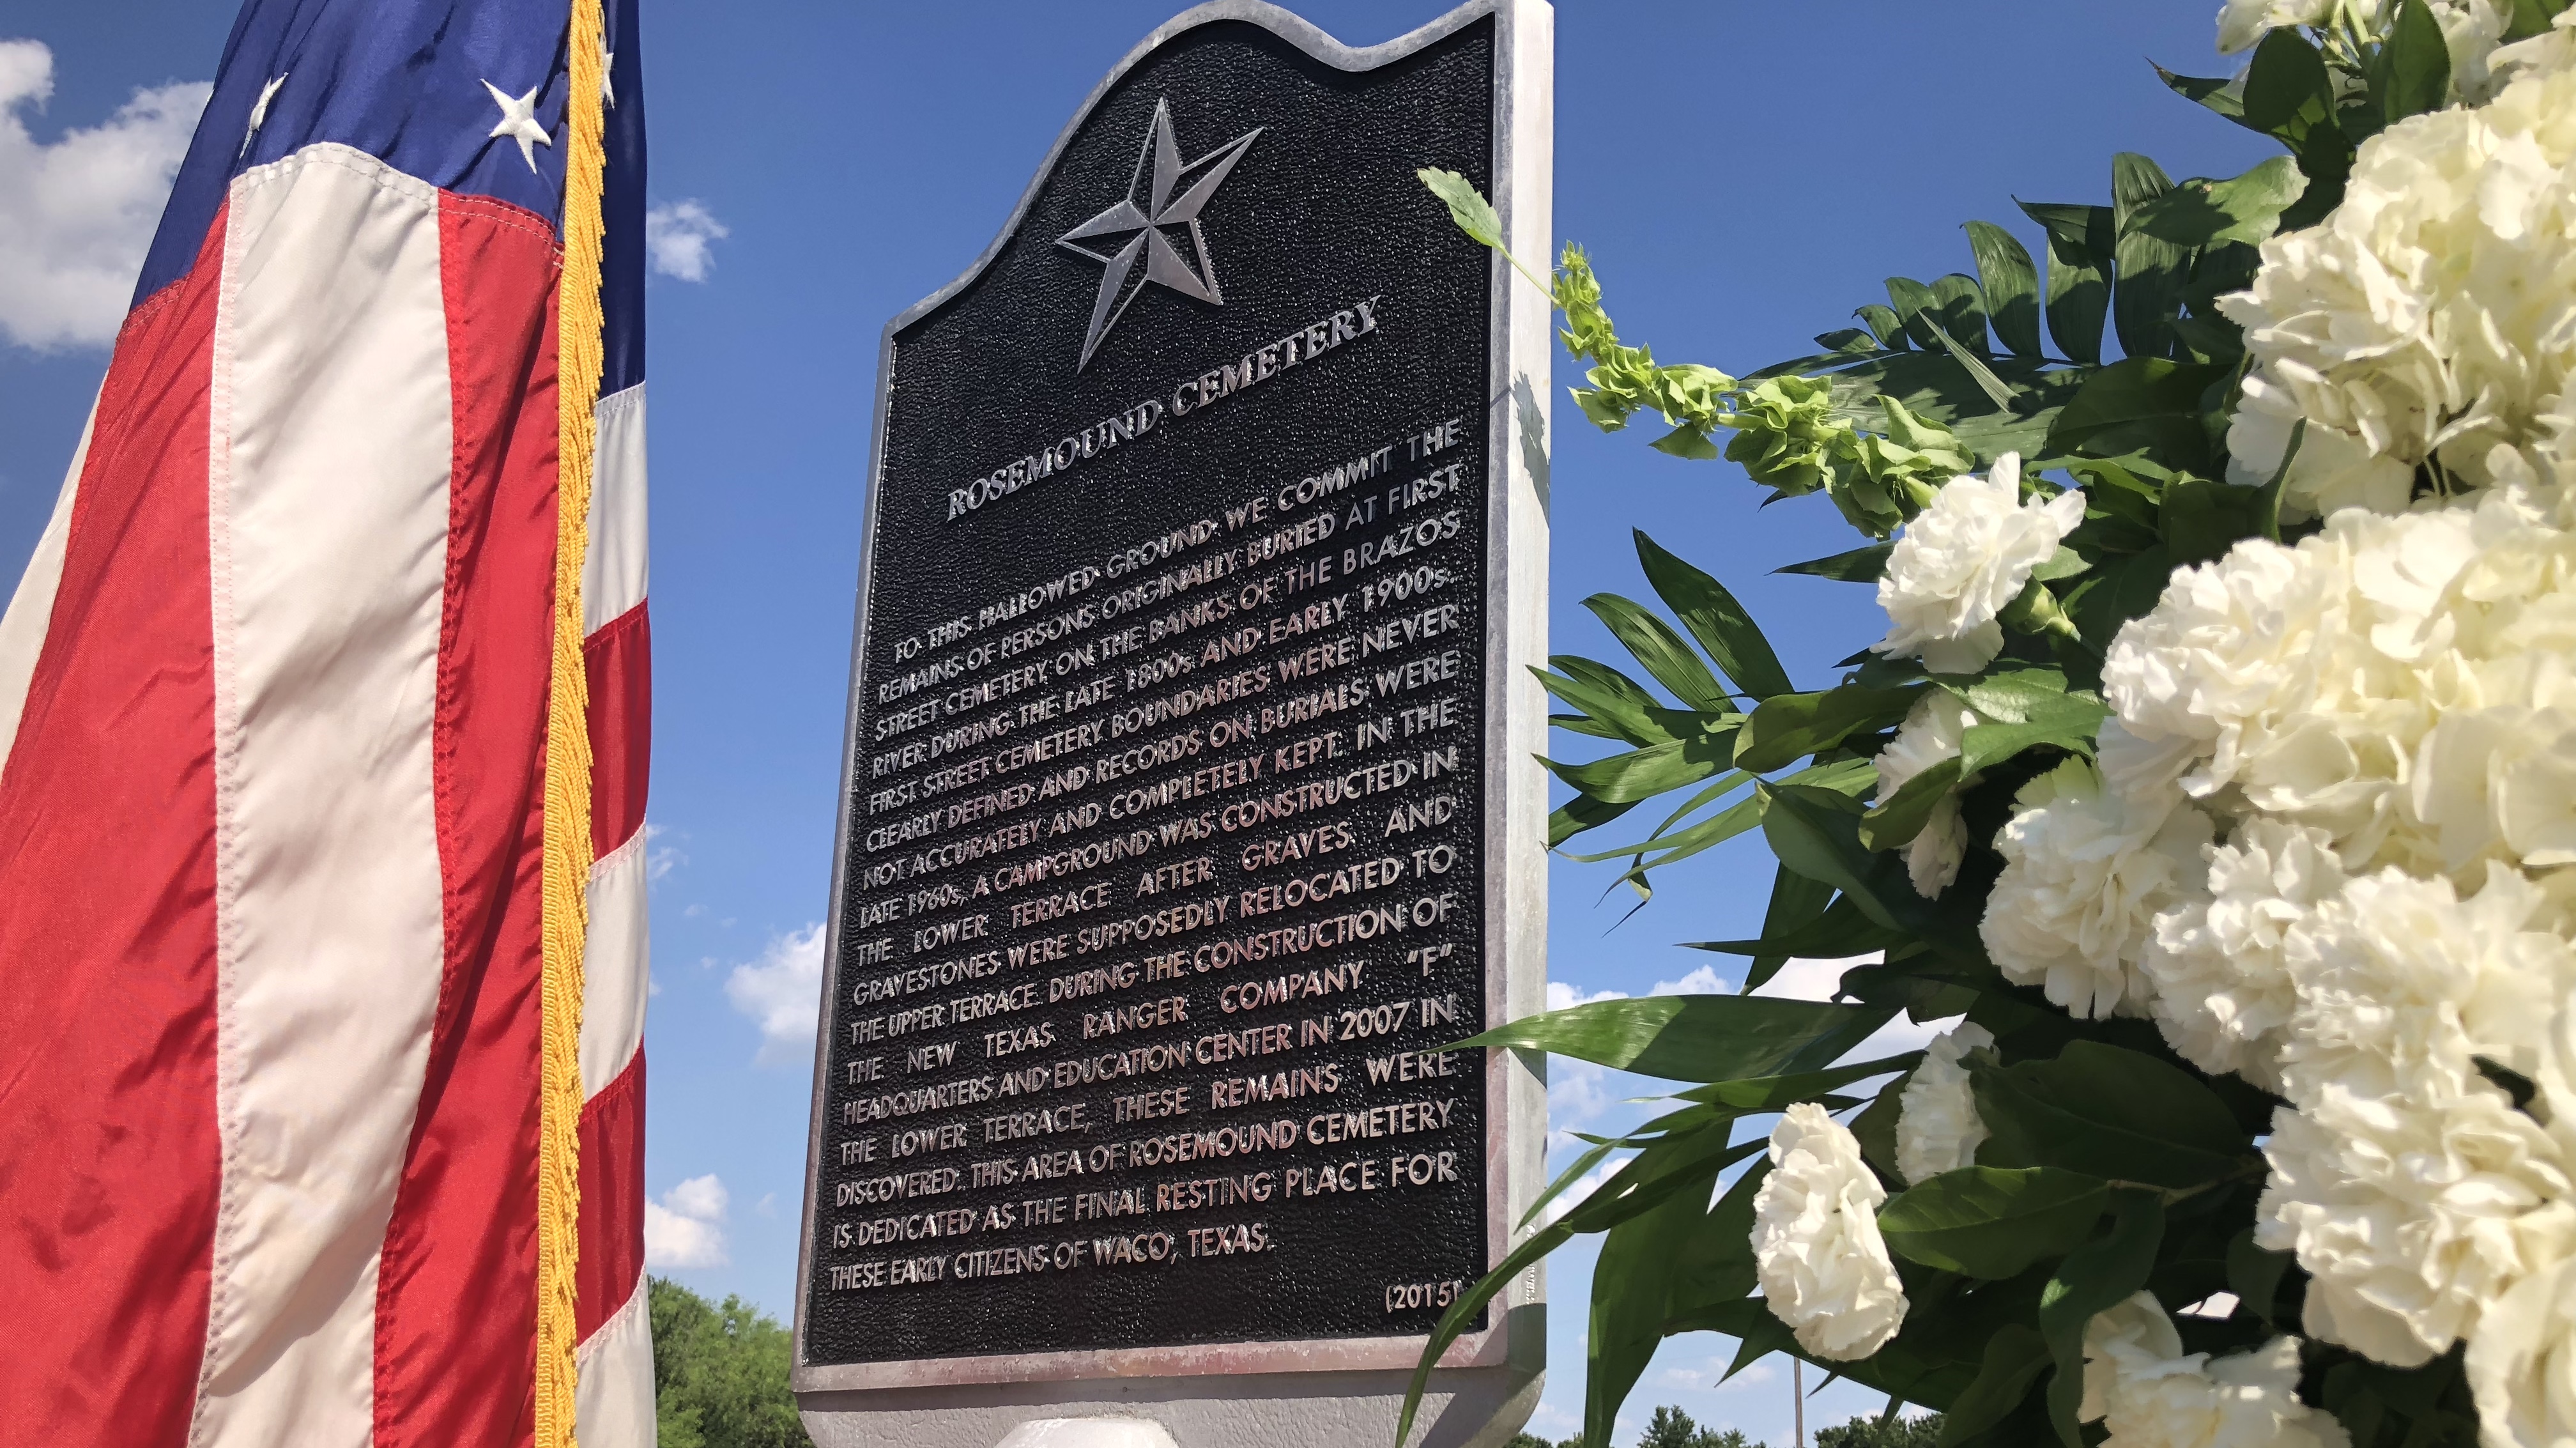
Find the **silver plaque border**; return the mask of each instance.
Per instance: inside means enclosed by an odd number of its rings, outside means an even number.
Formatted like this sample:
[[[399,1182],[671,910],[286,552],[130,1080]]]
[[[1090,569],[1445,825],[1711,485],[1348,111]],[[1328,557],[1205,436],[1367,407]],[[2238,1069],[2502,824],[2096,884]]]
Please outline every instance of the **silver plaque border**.
[[[1295,1373],[1409,1373],[1427,1342],[1425,1335],[1221,1343],[834,1364],[809,1364],[804,1351],[828,1094],[831,1002],[836,999],[863,668],[868,634],[868,575],[877,523],[895,335],[972,284],[1015,234],[1068,143],[1113,85],[1150,54],[1189,30],[1226,20],[1254,23],[1336,69],[1362,73],[1402,59],[1489,15],[1497,18],[1492,199],[1514,253],[1536,267],[1551,256],[1553,12],[1546,0],[1470,0],[1410,33],[1376,46],[1349,48],[1299,16],[1264,0],[1210,0],[1164,22],[1112,67],[1073,114],[995,239],[957,278],[893,318],[883,329],[863,530],[826,943],[822,1027],[818,1032],[798,1262],[792,1386],[799,1394],[1031,1382]],[[1487,1027],[1543,1009],[1547,918],[1546,779],[1533,757],[1544,751],[1547,702],[1528,669],[1546,662],[1552,312],[1550,301],[1495,255],[1491,264],[1487,505],[1485,879]],[[1543,1183],[1546,1107],[1543,1057],[1489,1051],[1486,1110],[1488,1271],[1523,1234],[1514,1227]],[[1545,1356],[1544,1271],[1533,1266],[1493,1302],[1487,1329],[1460,1337],[1441,1358],[1442,1369],[1505,1369],[1534,1383]]]

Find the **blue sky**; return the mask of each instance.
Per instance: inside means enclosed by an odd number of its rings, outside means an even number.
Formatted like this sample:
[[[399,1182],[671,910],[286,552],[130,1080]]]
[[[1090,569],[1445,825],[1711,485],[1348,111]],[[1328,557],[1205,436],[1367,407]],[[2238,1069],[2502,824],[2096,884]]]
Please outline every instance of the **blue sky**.
[[[789,1311],[810,1071],[807,1041],[826,883],[877,334],[886,318],[947,281],[984,247],[1090,85],[1178,0],[653,3],[644,16],[654,195],[665,221],[650,296],[656,708],[649,1186],[660,1204],[656,1241],[680,1281]],[[2111,152],[2144,150],[2176,174],[2232,175],[2264,154],[2253,139],[2161,90],[2147,62],[2217,73],[2209,2],[1775,6],[1688,0],[1569,0],[1558,13],[1556,234],[1589,246],[1624,334],[1673,359],[1746,370],[1794,354],[1880,292],[1880,278],[1969,269],[1961,221],[1989,218],[2032,238],[2012,200],[2106,200]],[[133,274],[198,92],[220,53],[230,9],[206,0],[15,0],[0,17],[0,581],[14,580],[40,530],[105,362],[104,337]],[[1627,530],[1640,524],[1738,589],[1803,684],[1878,635],[1866,590],[1767,571],[1852,544],[1822,500],[1754,511],[1755,492],[1732,465],[1679,462],[1592,430],[1560,399],[1555,434],[1554,649],[1608,656],[1616,650],[1578,601],[1596,590],[1643,593]],[[1759,844],[1746,839],[1672,872],[1652,906],[1613,931],[1625,899],[1600,900],[1608,866],[1555,865],[1550,974],[1573,991],[1638,993],[1736,964],[1667,943],[1754,934],[1771,871]],[[1713,1387],[1733,1344],[1704,1336],[1670,1341],[1633,1398],[1624,1443],[1658,1402],[1784,1445],[1790,1436],[1784,1366]],[[1578,1427],[1588,1249],[1555,1263],[1551,1384],[1536,1428],[1560,1436]],[[1644,1083],[1559,1063],[1552,1098],[1559,1128],[1631,1122]],[[1387,39],[1441,12],[1440,0],[1306,0],[1301,13],[1352,44]],[[1810,1406],[1811,1425],[1877,1406],[1839,1387]]]

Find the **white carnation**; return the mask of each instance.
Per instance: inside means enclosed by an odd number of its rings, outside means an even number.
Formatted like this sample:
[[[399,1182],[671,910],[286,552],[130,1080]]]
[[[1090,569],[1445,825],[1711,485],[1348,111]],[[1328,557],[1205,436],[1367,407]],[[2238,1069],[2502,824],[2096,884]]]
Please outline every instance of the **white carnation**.
[[[2576,1439],[2576,1257],[2527,1276],[2487,1306],[2467,1347],[2465,1367],[2481,1420],[2482,1442],[2490,1448],[2558,1448]]]
[[[2304,518],[2355,505],[2385,512],[2406,508],[2419,464],[2431,464],[2442,491],[2476,490],[2497,481],[2491,453],[2501,445],[2547,475],[2571,460],[2568,378],[2576,363],[2576,166],[2576,68],[2525,63],[2489,104],[2413,116],[2362,143],[2341,204],[2322,224],[2268,239],[2252,289],[2220,300],[2221,311],[2244,326],[2254,366],[2229,435],[2231,480],[2259,485],[2280,469],[2295,423],[2307,425],[2281,494],[2284,517]],[[2441,7],[2456,69],[2472,92],[2483,90],[2504,16],[2489,0],[2450,0]]]
[[[1975,673],[1996,657],[2004,641],[1998,615],[2022,590],[2037,567],[2055,554],[2061,539],[2084,519],[2082,493],[2070,491],[2052,499],[2021,500],[2019,455],[2006,453],[1984,478],[1968,474],[1950,480],[1906,527],[1889,554],[1878,587],[1878,602],[1892,620],[1889,633],[1872,648],[1881,654],[1914,654],[1935,674]]]
[[[2213,833],[2210,819],[2171,790],[2144,802],[2104,789],[2091,764],[2077,757],[2032,781],[2015,797],[2019,810],[1995,840],[2006,866],[1992,890],[1980,929],[1987,951],[2011,982],[2041,985],[2049,999],[2078,1017],[2146,1014],[2153,986],[2138,967],[2156,915],[2199,894],[2206,865],[2199,854]]]
[[[1948,691],[1934,687],[1919,697],[1885,750],[1875,760],[1878,785],[1875,800],[1882,805],[1894,798],[1906,783],[1930,767],[1959,756],[1965,730],[1977,722],[1977,715]],[[1920,832],[1905,846],[1905,858],[1913,888],[1926,898],[1935,898],[1955,879],[1966,852],[1969,837],[1959,811],[1959,792],[1976,781],[1962,780],[1936,805]]]
[[[2305,1321],[2309,1332],[2400,1367],[2426,1362],[2475,1329],[2482,1306],[2576,1248],[2576,1212],[2563,1199],[2571,1188],[2565,1150],[2479,1069],[2480,1057],[2542,1078],[2556,1005],[2576,982],[2576,954],[2560,936],[2528,927],[2546,903],[2540,889],[2497,865],[2476,897],[2462,901],[2446,880],[2418,880],[2393,870],[2354,880],[2287,936],[2284,954],[2298,993],[2281,1075],[2292,1106],[2278,1111],[2264,1150],[2273,1172],[2257,1210],[2256,1240],[2269,1249],[2293,1251],[2312,1276]]]
[[[1978,1115],[1969,1075],[1960,1060],[1969,1051],[1993,1047],[1995,1037],[1983,1026],[1964,1022],[1935,1038],[1902,1089],[1896,1134],[1896,1165],[1907,1183],[1919,1183],[1941,1173],[1974,1165],[1976,1147],[1991,1134]]]
[[[2338,0],[2225,0],[2217,19],[2218,32],[2217,49],[2223,54],[2232,54],[2253,47],[2269,29],[2326,24],[2338,7]]]
[[[2226,843],[2208,848],[2207,896],[2196,895],[2157,916],[2141,965],[2154,987],[2153,1013],[2167,1042],[2186,1060],[2208,1072],[2234,1072],[2271,1091],[2281,1089],[2278,1061],[2297,997],[2284,954],[2285,939],[2320,904],[2338,894],[2347,876],[2323,832],[2264,817],[2244,821]]]
[[[2185,1354],[2178,1334],[2153,1293],[2141,1292],[2096,1316],[2086,1325],[2084,1394],[2077,1414],[2083,1422],[2102,1421],[2108,1433],[2102,1448],[2348,1448],[2349,1436],[2337,1419],[2302,1402],[2296,1393],[2300,1370],[2298,1338],[2278,1337],[2259,1349],[2213,1360],[2204,1353]]]
[[[1909,1306],[1875,1218],[1887,1193],[1862,1159],[1856,1137],[1815,1103],[1798,1103],[1787,1109],[1769,1138],[1770,1171],[1756,1195],[1751,1243],[1763,1292],[1771,1313],[1792,1329],[1801,1347],[1817,1356],[1841,1361],[1868,1357],[1895,1336]]]

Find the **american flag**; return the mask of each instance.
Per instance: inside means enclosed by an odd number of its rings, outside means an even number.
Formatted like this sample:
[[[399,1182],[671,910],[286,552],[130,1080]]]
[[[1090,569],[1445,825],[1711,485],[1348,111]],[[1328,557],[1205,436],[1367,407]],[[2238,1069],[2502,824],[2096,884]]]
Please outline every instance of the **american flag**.
[[[649,725],[643,361],[644,125],[634,0],[249,0],[237,21],[56,509],[0,626],[0,1443],[220,1447],[649,1444],[655,1412],[642,1269],[643,1012],[647,986],[643,821]]]

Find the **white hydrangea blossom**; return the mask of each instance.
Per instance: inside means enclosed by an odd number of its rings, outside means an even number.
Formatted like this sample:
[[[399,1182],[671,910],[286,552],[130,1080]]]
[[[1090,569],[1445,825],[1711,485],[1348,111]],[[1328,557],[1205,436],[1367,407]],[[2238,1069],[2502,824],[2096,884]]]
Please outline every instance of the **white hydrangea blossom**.
[[[2286,937],[2342,889],[2347,875],[2324,833],[2271,817],[2244,820],[2226,843],[2209,847],[2207,890],[2158,915],[2140,965],[2154,987],[2153,1012],[2166,1041],[2185,1059],[2209,1073],[2233,1072],[2271,1091],[2282,1088],[2278,1062],[2297,997],[2284,954]]]
[[[2102,1448],[2348,1448],[2349,1434],[2332,1415],[2305,1405],[2298,1397],[2299,1340],[2280,1336],[2259,1349],[2213,1360],[2203,1353],[2185,1354],[2178,1334],[2153,1293],[2143,1291],[2092,1318],[2085,1332],[2084,1394],[2077,1416],[2084,1422],[2102,1421],[2109,1432]]]
[[[2248,539],[2216,562],[2178,570],[2155,609],[2124,626],[2104,662],[2104,695],[2117,714],[2101,733],[2102,770],[2123,794],[2144,799],[2172,785],[2224,816],[2255,812],[2323,831],[2337,854],[2358,871],[2392,864],[2474,886],[2488,860],[2534,869],[2576,864],[2576,643],[2576,533],[2563,526],[2576,501],[2516,470],[2513,485],[2484,494],[2476,505],[2387,517],[2346,510],[2295,547]]]
[[[2200,894],[2205,868],[2200,849],[2212,838],[2211,819],[2170,788],[2143,800],[2105,789],[2090,762],[2073,757],[2016,794],[2018,811],[1994,841],[2006,864],[1992,891],[1979,932],[1988,952],[2009,981],[2041,985],[2049,999],[2079,1018],[2147,1014],[2152,985],[2139,966],[2156,915]]]
[[[2407,508],[2417,466],[2430,460],[2455,492],[2494,484],[2499,446],[2545,474],[2576,459],[2576,420],[2567,389],[2576,361],[2576,121],[2576,68],[2562,63],[2567,45],[2491,54],[2503,22],[2483,0],[2445,5],[2456,65],[2477,90],[2499,62],[2511,76],[2489,103],[2413,116],[2362,143],[2342,202],[2322,224],[2268,239],[2252,289],[2220,300],[2220,310],[2243,326],[2254,362],[2229,434],[2231,480],[2259,485],[2280,469],[2295,424],[2307,427],[2282,491],[2283,516],[2301,519],[2355,506],[2391,513]]]
[[[1751,1241],[1759,1281],[1771,1312],[1790,1328],[1805,1351],[1834,1360],[1858,1360],[1874,1353],[1900,1330],[1909,1304],[1877,1225],[1876,1213],[1887,1193],[1862,1159],[1856,1137],[1813,1102],[1788,1107],[1769,1138],[1771,1169],[1755,1196]]]
[[[2478,1069],[2481,1056],[2531,1076],[2543,1076],[2552,1018],[2576,979],[2576,953],[2562,937],[2530,926],[2545,904],[2542,890],[2498,864],[2477,896],[2462,901],[2445,879],[2419,880],[2392,869],[2353,881],[2289,936],[2284,953],[2298,992],[2281,1074],[2291,1106],[2278,1111],[2264,1150],[2273,1171],[2257,1210],[2256,1241],[2273,1250],[2290,1250],[2312,1275],[2305,1316],[2308,1332],[2400,1367],[2424,1363],[2476,1328],[2482,1306],[2576,1250],[2576,1216],[2566,1150]]]
[[[1902,1089],[1896,1134],[1896,1164],[1900,1175],[1911,1185],[1941,1173],[1974,1165],[1976,1147],[1991,1134],[1978,1115],[1968,1073],[1960,1061],[1968,1051],[1992,1048],[1995,1039],[1987,1028],[1965,1021],[1935,1038]]]
[[[1978,721],[1973,711],[1948,691],[1934,687],[1917,699],[1889,744],[1876,758],[1877,786],[1876,803],[1885,804],[1922,771],[1960,754],[1965,730]],[[1936,806],[1920,832],[1905,848],[1906,865],[1915,891],[1927,898],[1936,898],[1956,877],[1967,850],[1968,836],[1959,811],[1959,792],[1976,781],[1962,780]]]
[[[1984,477],[1965,475],[1950,480],[1906,527],[1888,555],[1876,598],[1891,620],[1890,632],[1872,648],[1881,654],[1917,656],[1934,674],[1974,673],[1996,658],[2004,642],[1998,615],[2022,590],[2036,568],[2054,555],[2063,537],[2084,520],[2083,494],[2072,490],[2049,500],[2020,498],[2020,456],[2007,452]]]

